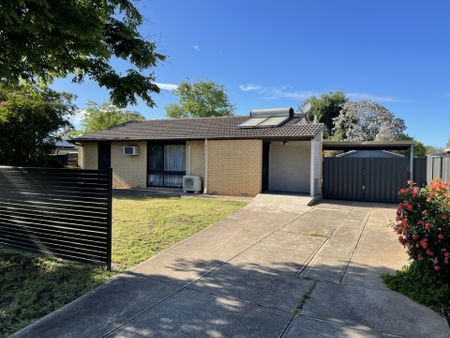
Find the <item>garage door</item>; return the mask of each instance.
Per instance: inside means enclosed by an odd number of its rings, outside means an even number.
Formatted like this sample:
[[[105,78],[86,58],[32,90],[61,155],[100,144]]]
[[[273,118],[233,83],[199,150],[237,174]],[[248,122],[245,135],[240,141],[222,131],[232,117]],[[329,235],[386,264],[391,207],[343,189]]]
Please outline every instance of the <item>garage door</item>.
[[[323,197],[329,199],[336,199],[360,201],[393,203],[399,201],[398,192],[401,188],[405,187],[409,178],[409,172],[410,160],[407,158],[356,158],[326,157],[323,162]],[[426,180],[426,159],[414,159],[414,180],[420,185],[424,184]]]
[[[302,193],[309,194],[310,188],[310,155],[311,143],[308,141],[302,141],[278,142],[274,141],[270,143],[268,166],[268,191],[281,192]]]

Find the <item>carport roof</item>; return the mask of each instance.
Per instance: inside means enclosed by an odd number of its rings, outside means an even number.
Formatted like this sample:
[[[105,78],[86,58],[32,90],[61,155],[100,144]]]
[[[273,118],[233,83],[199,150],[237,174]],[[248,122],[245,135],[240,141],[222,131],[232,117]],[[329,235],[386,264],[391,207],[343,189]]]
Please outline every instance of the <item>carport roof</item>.
[[[408,150],[414,145],[414,141],[323,141],[323,150]]]
[[[282,125],[277,127],[257,128],[240,128],[239,125],[250,118],[249,116],[216,117],[202,118],[170,119],[138,121],[130,121],[112,128],[83,135],[71,140],[77,142],[102,141],[130,141],[153,140],[190,140],[213,139],[297,139],[308,140],[313,138],[323,130],[323,125],[316,123],[302,123],[302,119],[303,115],[295,113],[294,117]]]

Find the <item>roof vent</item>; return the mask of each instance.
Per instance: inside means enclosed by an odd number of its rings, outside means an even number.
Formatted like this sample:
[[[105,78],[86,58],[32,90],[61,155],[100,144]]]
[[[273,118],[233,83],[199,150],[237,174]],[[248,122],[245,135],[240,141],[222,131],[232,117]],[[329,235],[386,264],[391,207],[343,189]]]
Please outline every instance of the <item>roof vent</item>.
[[[284,123],[291,118],[294,114],[294,108],[277,108],[275,109],[263,109],[251,110],[250,115],[250,119],[240,124],[239,127],[244,128],[252,128],[273,127],[277,127]]]

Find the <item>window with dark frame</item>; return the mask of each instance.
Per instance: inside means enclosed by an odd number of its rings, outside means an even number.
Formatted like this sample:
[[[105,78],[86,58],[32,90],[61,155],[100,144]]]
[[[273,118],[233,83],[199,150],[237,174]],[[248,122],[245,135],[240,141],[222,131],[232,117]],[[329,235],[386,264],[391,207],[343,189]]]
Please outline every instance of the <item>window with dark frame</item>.
[[[184,142],[148,142],[148,178],[147,182],[148,186],[166,187],[181,188],[183,177],[186,172],[186,147]]]

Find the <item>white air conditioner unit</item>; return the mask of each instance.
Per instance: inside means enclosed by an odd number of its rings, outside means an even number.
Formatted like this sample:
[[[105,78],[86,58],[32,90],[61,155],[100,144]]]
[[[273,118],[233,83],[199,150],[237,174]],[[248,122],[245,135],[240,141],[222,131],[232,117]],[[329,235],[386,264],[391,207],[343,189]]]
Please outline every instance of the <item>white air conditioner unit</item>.
[[[139,155],[139,150],[138,146],[124,146],[123,149],[123,155],[128,156],[134,156]]]
[[[201,192],[202,186],[201,177],[197,176],[185,175],[187,176],[183,176],[183,191],[186,192],[193,192],[197,193]]]

